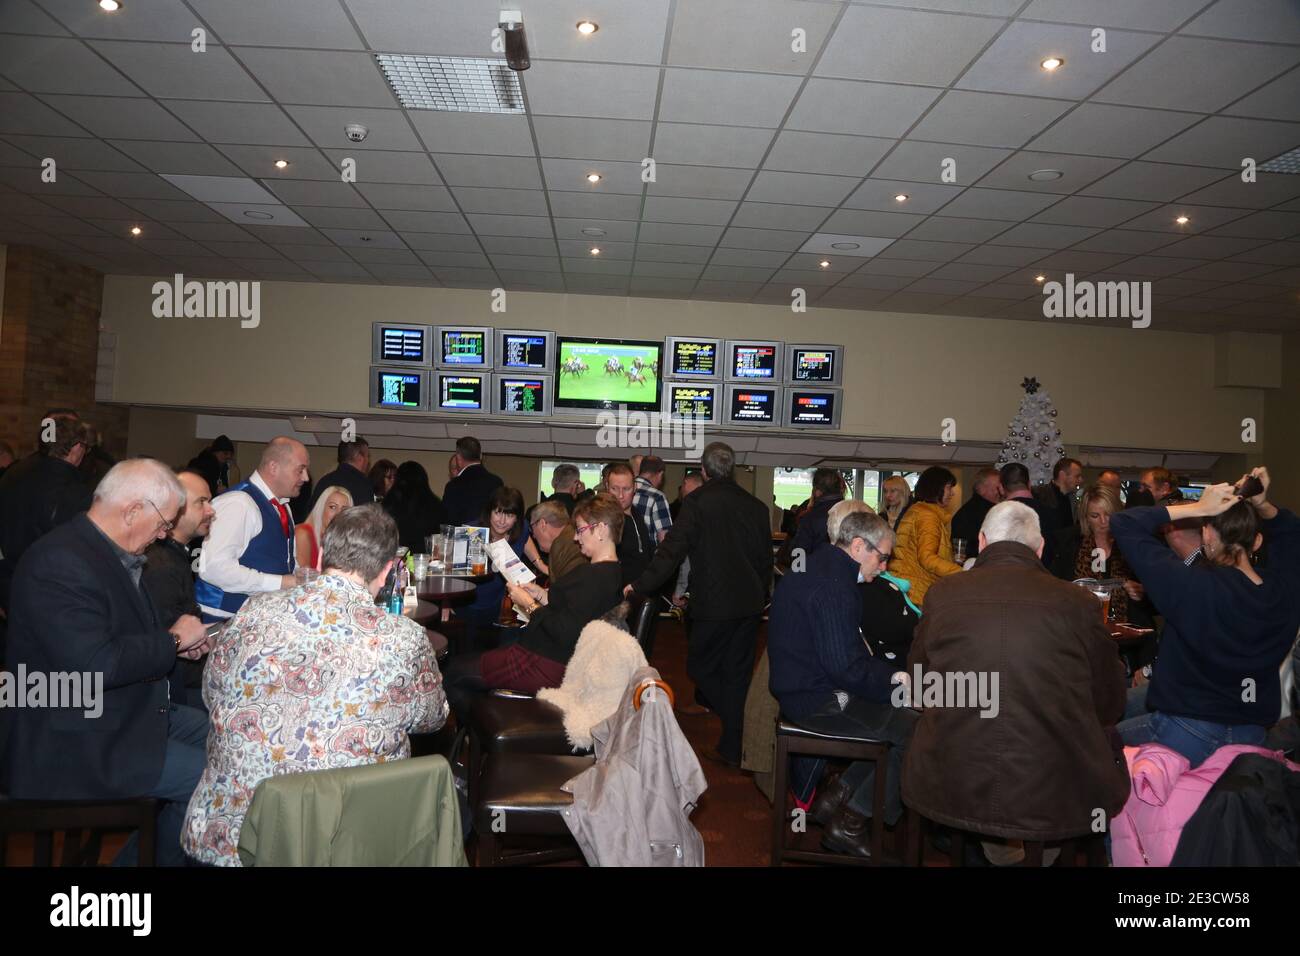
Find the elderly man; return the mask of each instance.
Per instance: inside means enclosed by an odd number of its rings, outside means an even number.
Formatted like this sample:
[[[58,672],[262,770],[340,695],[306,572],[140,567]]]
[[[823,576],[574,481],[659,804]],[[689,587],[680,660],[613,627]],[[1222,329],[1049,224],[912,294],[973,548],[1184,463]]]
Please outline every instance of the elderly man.
[[[287,505],[308,479],[309,458],[305,446],[292,438],[276,437],[266,446],[254,475],[214,500],[214,530],[202,548],[196,592],[206,622],[224,621],[234,615],[251,594],[294,587],[294,528]]]
[[[1124,668],[1102,619],[1098,601],[1086,591],[1053,577],[1041,564],[1043,541],[1037,514],[1016,500],[992,507],[980,532],[981,553],[970,571],[941,579],[929,592],[909,657],[913,701],[924,705],[903,769],[903,793],[908,806],[931,820],[988,837],[1012,841],[1056,841],[1095,832],[1098,809],[1109,817],[1122,809],[1130,790],[1123,755],[1112,749],[1107,731],[1121,716],[1125,707]],[[1023,850],[986,844],[986,852],[1010,863]]]
[[[953,540],[960,539],[966,541],[968,558],[978,555],[978,535],[981,526],[990,509],[1002,500],[1003,494],[998,470],[991,467],[984,467],[976,473],[973,492],[969,500],[958,509],[951,522],[951,536]]]
[[[1182,492],[1178,487],[1171,471],[1162,467],[1145,470],[1141,476],[1141,488],[1151,496],[1156,505],[1165,505],[1181,502],[1183,498]]]
[[[132,459],[114,466],[98,485],[90,509],[33,543],[20,562],[13,582],[7,670],[24,667],[29,674],[81,676],[81,701],[53,701],[57,706],[14,709],[5,772],[10,796],[29,799],[88,800],[150,796],[165,801],[158,822],[158,863],[183,865],[179,842],[183,811],[202,770],[208,723],[202,711],[170,702],[166,677],[179,656],[196,659],[207,649],[207,635],[198,618],[184,614],[164,628],[140,584],[145,548],[171,531],[185,503],[185,492],[169,468],[153,459]],[[133,836],[117,861],[134,862],[136,848]]]
[[[534,506],[530,525],[532,536],[525,548],[525,554],[540,571],[548,576],[550,584],[554,584],[574,568],[588,562],[574,541],[574,530],[564,503],[558,500],[551,499]]]
[[[873,580],[885,568],[894,548],[894,535],[885,520],[866,510],[849,513],[839,520],[833,542],[810,556],[805,571],[785,574],[775,590],[769,617],[770,688],[787,718],[815,732],[859,736],[891,742],[884,822],[894,824],[902,814],[899,781],[903,752],[917,719],[915,711],[890,704],[898,667],[872,655],[863,639],[860,583]],[[812,809],[811,817],[825,827],[822,842],[827,849],[864,858],[868,858],[875,764],[856,761],[840,778],[824,787]],[[813,766],[796,768],[796,793],[805,790],[821,769],[821,761],[812,761]]]
[[[239,866],[238,845],[244,816],[259,782],[273,775],[365,765],[410,757],[409,733],[433,732],[443,725],[448,709],[437,664],[422,626],[376,606],[374,599],[391,569],[398,544],[397,524],[376,504],[340,511],[323,535],[323,575],[284,594],[260,594],[249,600],[223,631],[204,673],[204,699],[214,719],[207,763],[188,809],[182,845],[192,858],[212,865]]]

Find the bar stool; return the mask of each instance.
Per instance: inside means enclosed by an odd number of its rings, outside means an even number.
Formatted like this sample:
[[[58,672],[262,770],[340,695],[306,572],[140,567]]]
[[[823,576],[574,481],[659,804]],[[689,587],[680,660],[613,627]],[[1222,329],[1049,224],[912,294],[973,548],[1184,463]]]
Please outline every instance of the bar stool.
[[[1086,851],[1086,866],[1107,866],[1107,859],[1103,834],[1088,833],[1058,841],[1023,841],[1024,858],[1018,866],[1033,868],[1042,867],[1045,850],[1055,847],[1060,849],[1060,854],[1055,865],[1063,867],[1075,867],[1080,846]],[[937,824],[909,807],[907,812],[905,850],[908,866],[923,866],[922,853],[923,849],[922,830],[926,823],[932,827]],[[967,836],[978,836],[953,827],[950,831],[949,864],[953,867],[964,867]]]
[[[878,865],[882,859],[886,786],[886,763],[890,748],[887,742],[852,736],[825,734],[806,729],[779,716],[777,721],[774,772],[774,792],[771,866],[780,866],[785,860],[827,864]],[[791,755],[809,755],[851,760],[866,760],[876,763],[872,803],[871,832],[871,859],[867,860],[829,851],[793,849],[786,848],[791,819],[787,809],[789,759]]]
[[[14,799],[0,794],[0,867],[5,864],[7,836],[12,833],[34,833],[34,865],[39,867],[53,866],[53,838],[56,831],[64,831],[64,842],[60,860],[60,866],[95,866],[98,860],[103,832],[138,831],[139,866],[154,866],[157,836],[156,823],[159,801],[149,798],[89,801],[71,801]],[[84,844],[81,837],[83,830],[88,831]]]

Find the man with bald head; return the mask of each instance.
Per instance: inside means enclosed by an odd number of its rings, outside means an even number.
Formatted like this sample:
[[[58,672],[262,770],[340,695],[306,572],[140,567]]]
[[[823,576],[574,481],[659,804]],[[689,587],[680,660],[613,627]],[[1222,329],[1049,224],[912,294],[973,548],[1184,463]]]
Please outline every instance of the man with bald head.
[[[1097,484],[1113,488],[1117,493],[1122,489],[1122,479],[1118,472],[1111,469],[1106,469],[1101,472],[1096,481]]]
[[[201,550],[196,594],[206,622],[223,621],[234,615],[251,594],[295,586],[294,529],[287,505],[308,480],[309,457],[304,444],[284,436],[273,439],[264,449],[259,465],[249,478],[212,501],[215,517],[210,535]]]

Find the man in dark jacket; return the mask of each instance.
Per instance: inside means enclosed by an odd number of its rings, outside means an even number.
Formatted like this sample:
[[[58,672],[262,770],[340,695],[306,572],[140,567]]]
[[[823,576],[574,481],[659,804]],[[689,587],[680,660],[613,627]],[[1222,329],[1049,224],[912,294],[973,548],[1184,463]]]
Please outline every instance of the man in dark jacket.
[[[1035,492],[1038,499],[1044,506],[1049,517],[1050,526],[1057,530],[1069,527],[1076,523],[1075,505],[1077,492],[1083,482],[1083,470],[1080,462],[1071,458],[1062,458],[1054,464],[1052,481],[1037,488]]]
[[[765,504],[738,486],[734,479],[735,457],[732,448],[718,441],[705,447],[701,462],[707,479],[702,487],[684,498],[678,518],[641,576],[626,591],[650,598],[670,580],[683,560],[690,559],[691,621],[688,650],[688,674],[722,719],[722,733],[716,757],[732,766],[739,766],[745,698],[753,672],[756,637],[771,581],[773,563],[769,512]]]
[[[494,490],[503,485],[502,479],[486,469],[481,460],[482,452],[480,441],[471,436],[464,436],[456,441],[456,452],[452,460],[452,466],[456,471],[456,476],[447,483],[443,497],[447,523],[458,526],[477,526],[484,509]]]
[[[984,519],[991,508],[1002,500],[1002,490],[998,470],[986,466],[976,473],[973,492],[969,500],[958,509],[951,522],[951,536],[953,540],[961,539],[966,542],[966,557],[975,557],[978,553],[978,535]]]
[[[339,441],[337,453],[338,467],[318,480],[315,486],[312,501],[313,507],[323,492],[330,487],[342,487],[350,493],[354,507],[374,502],[373,487],[368,476],[370,465],[369,443],[359,435],[353,441]]]
[[[209,446],[204,449],[187,464],[187,469],[194,471],[203,476],[209,485],[211,498],[230,488],[229,468],[235,451],[232,441],[225,435],[219,435]]]
[[[768,633],[771,690],[787,718],[818,733],[858,735],[892,743],[887,772],[885,823],[893,824],[902,815],[899,778],[905,748],[918,718],[914,709],[893,706],[891,698],[898,666],[872,655],[863,640],[861,582],[873,580],[885,568],[894,548],[894,535],[883,518],[866,511],[851,513],[839,523],[835,542],[811,555],[805,571],[785,573],[773,596]],[[867,818],[871,816],[874,787],[874,763],[863,761],[852,764],[839,779],[820,788],[810,815],[825,828],[822,842],[826,848],[864,858],[869,857],[870,834]],[[807,791],[796,778],[795,793]],[[818,775],[820,760],[809,770]]]
[[[1042,561],[1046,567],[1051,567],[1055,558],[1056,547],[1055,543],[1057,528],[1053,514],[1030,490],[1030,479],[1027,467],[1017,462],[1012,462],[1002,467],[999,474],[1005,500],[1015,500],[1030,508],[1038,515],[1043,543]]]
[[[180,514],[184,492],[169,468],[152,459],[133,459],[115,466],[96,489],[93,507],[36,542],[23,557],[13,582],[7,669],[26,668],[28,673],[95,675],[103,688],[95,707],[71,706],[14,708],[4,769],[9,795],[25,799],[90,800],[153,796],[165,801],[158,823],[158,863],[183,864],[179,838],[185,808],[204,767],[207,718],[201,711],[169,702],[166,677],[180,654],[195,659],[211,648],[200,620],[185,614],[168,629],[161,625],[140,583],[145,547],[167,533]],[[129,863],[136,850],[133,836],[118,859]]]
[[[828,543],[827,532],[827,515],[833,506],[844,500],[844,481],[839,472],[832,468],[817,468],[813,473],[811,505],[799,516],[795,532],[782,547],[778,563],[788,567],[799,561],[801,566],[819,547]]]
[[[1096,832],[1098,808],[1109,817],[1121,811],[1130,786],[1122,754],[1113,751],[1108,732],[1124,712],[1124,670],[1092,594],[1053,577],[1041,564],[1042,536],[1037,517],[1016,500],[992,508],[983,525],[980,555],[971,571],[943,578],[930,589],[909,657],[912,701],[924,707],[903,767],[903,793],[907,805],[931,820],[988,837],[1049,842]]]

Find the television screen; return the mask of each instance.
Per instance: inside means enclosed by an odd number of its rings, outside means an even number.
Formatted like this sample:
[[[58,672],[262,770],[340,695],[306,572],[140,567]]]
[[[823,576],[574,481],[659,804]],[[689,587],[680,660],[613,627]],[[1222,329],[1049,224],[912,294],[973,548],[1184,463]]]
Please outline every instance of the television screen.
[[[690,378],[716,378],[719,372],[719,363],[720,341],[715,339],[679,337],[670,337],[667,342],[667,347],[670,365],[669,373],[675,377]]]
[[[712,423],[716,421],[719,386],[712,384],[667,382],[665,386],[666,394],[665,411],[672,420],[694,421],[704,423]]]
[[[740,384],[727,387],[727,422],[733,424],[773,425],[778,423],[780,390],[772,387],[755,387]]]
[[[372,407],[414,410],[422,410],[424,397],[424,377],[422,373],[397,370],[374,369],[372,373]]]
[[[465,328],[441,327],[437,329],[438,343],[438,364],[442,366],[480,368],[490,367],[488,348],[490,330],[483,328]]]
[[[372,361],[376,363],[395,363],[411,365],[430,365],[430,358],[428,348],[430,327],[426,326],[386,323],[373,323],[373,336]]]
[[[485,411],[485,376],[472,374],[439,373],[438,378],[437,409],[445,411],[472,412]]]
[[[551,333],[522,331],[505,331],[500,334],[501,344],[499,359],[499,368],[544,371],[549,368]]]
[[[772,342],[733,341],[728,343],[728,362],[727,375],[731,380],[776,382],[780,380],[779,359],[779,343]]]
[[[788,405],[787,419],[789,424],[793,426],[839,427],[839,390],[790,389],[787,397]]]
[[[550,410],[551,394],[551,380],[549,376],[538,376],[507,374],[499,374],[495,377],[497,397],[496,411],[505,414],[540,415],[548,414]]]
[[[555,409],[612,409],[624,404],[629,410],[658,411],[660,395],[660,367],[662,343],[653,341],[614,340],[560,337],[558,343]]]
[[[794,384],[810,383],[823,384],[831,384],[839,381],[841,348],[837,346],[810,346],[790,345],[787,349],[790,373],[788,381]]]

